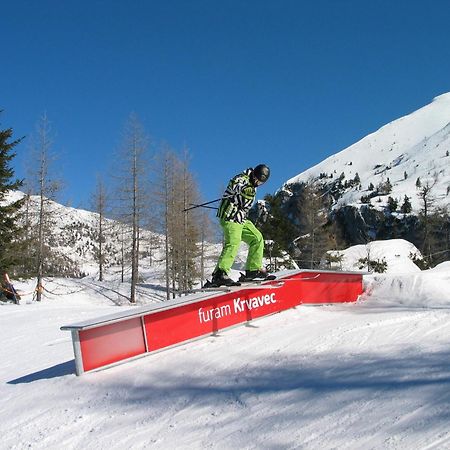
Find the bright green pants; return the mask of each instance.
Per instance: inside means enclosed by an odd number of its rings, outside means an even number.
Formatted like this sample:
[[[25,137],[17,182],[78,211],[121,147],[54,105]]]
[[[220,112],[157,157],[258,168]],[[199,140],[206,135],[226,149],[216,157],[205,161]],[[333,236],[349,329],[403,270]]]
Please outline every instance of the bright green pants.
[[[224,240],[223,249],[217,264],[217,268],[221,269],[227,273],[230,271],[239,249],[241,241],[245,242],[249,247],[246,265],[246,270],[260,270],[262,267],[262,262],[264,246],[264,241],[261,233],[251,221],[247,220],[242,224],[234,222],[221,220],[220,224],[223,230],[224,236]]]

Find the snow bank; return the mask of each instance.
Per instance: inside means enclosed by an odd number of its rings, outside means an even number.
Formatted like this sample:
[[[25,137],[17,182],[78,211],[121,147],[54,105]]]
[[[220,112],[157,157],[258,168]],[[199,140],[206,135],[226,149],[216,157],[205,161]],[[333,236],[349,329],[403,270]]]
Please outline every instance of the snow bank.
[[[363,299],[367,300],[371,303],[383,304],[393,306],[398,305],[427,308],[450,308],[450,263],[447,262],[440,267],[415,274],[388,274],[370,275],[365,277],[365,292]]]
[[[334,256],[342,256],[342,261],[339,265],[343,270],[350,271],[368,270],[359,260],[368,258],[372,261],[386,262],[387,266],[386,273],[398,274],[401,273],[417,273],[421,270],[415,265],[411,259],[411,255],[421,258],[419,250],[411,243],[402,239],[396,239],[384,241],[374,241],[364,245],[356,245],[342,251],[333,251],[328,253]]]
[[[425,308],[445,308],[450,307],[450,262],[445,262],[430,270],[422,271],[411,261],[411,256],[422,257],[418,249],[410,242],[400,239],[383,241],[374,241],[365,245],[357,245],[342,251],[329,253],[336,256],[342,255],[341,265],[343,270],[365,270],[359,259],[366,258],[386,262],[387,266],[386,272],[381,274],[369,274],[364,276],[365,293],[361,299],[369,305],[407,306]]]

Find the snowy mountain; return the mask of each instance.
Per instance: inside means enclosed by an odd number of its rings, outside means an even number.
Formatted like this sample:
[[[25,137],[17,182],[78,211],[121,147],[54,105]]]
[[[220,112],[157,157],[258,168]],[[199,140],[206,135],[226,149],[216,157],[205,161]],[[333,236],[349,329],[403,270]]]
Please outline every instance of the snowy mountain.
[[[449,206],[450,199],[450,92],[435,98],[431,103],[412,113],[386,125],[347,148],[329,157],[315,166],[288,180],[281,189],[289,190],[289,185],[321,179],[331,183],[343,174],[346,180],[354,180],[357,174],[361,182],[348,187],[339,199],[335,199],[334,207],[338,208],[344,205],[361,205],[361,197],[370,195],[369,185],[376,187],[389,180],[393,190],[388,194],[374,196],[369,200],[373,207],[382,208],[386,206],[388,195],[402,201],[405,195],[409,196],[414,211],[418,211],[421,207],[417,193],[416,182],[419,177],[422,184],[428,182],[432,183],[437,180],[432,193],[437,203],[442,206]]]
[[[72,263],[72,267],[79,268],[74,275],[94,274],[98,269],[99,233],[99,217],[97,213],[65,206],[54,201],[46,200],[46,209],[48,216],[46,225],[47,233],[46,242],[54,255]],[[120,264],[122,250],[122,242],[124,241],[125,253],[131,247],[127,236],[128,232],[121,227],[119,223],[110,219],[105,219],[104,230],[106,241],[103,246],[105,266],[112,266]],[[163,252],[161,247],[162,237],[143,228],[140,235],[142,242],[141,251],[147,265],[154,261],[163,260]],[[36,225],[40,198],[36,196],[31,196],[28,205],[24,206],[22,220],[29,220],[32,225]],[[15,191],[10,193],[6,201],[13,201],[25,196],[22,192]]]
[[[295,226],[297,236],[294,241],[284,242],[284,246],[294,248],[303,260],[312,259],[311,253],[315,250],[314,260],[320,259],[316,243],[311,241],[312,232],[322,231],[322,242],[328,241],[324,246],[335,245],[338,249],[375,240],[402,238],[412,242],[435,265],[449,257],[448,240],[450,225],[448,210],[450,203],[450,92],[435,98],[431,103],[412,113],[386,125],[347,148],[329,157],[313,167],[286,181],[276,193],[272,205],[280,202],[283,218]]]

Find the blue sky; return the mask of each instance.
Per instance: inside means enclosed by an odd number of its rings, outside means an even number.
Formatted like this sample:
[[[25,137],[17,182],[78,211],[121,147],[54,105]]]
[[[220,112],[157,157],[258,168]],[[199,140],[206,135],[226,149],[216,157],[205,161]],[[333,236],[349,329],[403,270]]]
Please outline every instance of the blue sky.
[[[88,208],[97,173],[106,174],[119,144],[123,125],[131,112],[135,112],[156,144],[163,140],[179,151],[185,145],[191,150],[192,166],[205,200],[218,198],[221,189],[232,175],[249,166],[264,162],[272,168],[272,178],[259,192],[259,197],[275,191],[285,181],[355,142],[381,126],[430,102],[434,97],[450,90],[450,2],[446,0],[334,0],[295,1],[287,0],[226,0],[100,1],[17,0],[2,3],[0,10],[0,41],[2,45],[2,69],[0,73],[0,120],[2,128],[13,127],[15,136],[30,136],[39,117],[46,112],[56,137],[52,151],[62,154],[59,163],[66,187],[60,200]],[[14,162],[17,175],[24,176],[23,165],[29,144],[28,137],[17,149],[18,155]]]

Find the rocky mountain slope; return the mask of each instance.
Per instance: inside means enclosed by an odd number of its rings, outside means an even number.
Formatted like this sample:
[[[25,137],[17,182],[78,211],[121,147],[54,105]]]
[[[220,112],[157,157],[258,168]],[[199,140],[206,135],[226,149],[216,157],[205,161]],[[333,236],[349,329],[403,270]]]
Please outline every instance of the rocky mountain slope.
[[[333,208],[339,208],[343,206],[368,204],[364,197],[370,196],[369,202],[374,208],[381,209],[386,206],[389,195],[401,202],[406,194],[411,200],[412,209],[417,212],[421,207],[416,185],[418,179],[422,185],[427,182],[434,185],[432,193],[437,203],[442,206],[449,206],[450,200],[450,92],[435,98],[431,103],[412,113],[386,125],[347,148],[329,157],[320,163],[285,182],[282,190],[290,191],[290,185],[321,179],[325,185],[331,186],[340,177],[343,187],[341,195],[333,200]],[[378,195],[372,195],[378,186],[382,185],[389,180],[391,187],[390,193],[382,192]],[[360,182],[351,183],[356,177]]]
[[[312,227],[304,226],[305,218],[311,209],[319,209],[318,200],[322,211],[328,222],[328,234],[345,246],[363,244],[376,239],[404,238],[412,242],[427,254],[448,248],[450,224],[448,210],[450,202],[450,92],[435,98],[431,103],[408,115],[391,122],[347,148],[329,157],[315,166],[286,181],[275,195],[280,199],[285,216],[298,227],[298,236],[311,236],[311,230],[318,230],[320,220]],[[312,189],[316,194],[316,206],[305,206]],[[431,223],[431,215],[440,219]]]

